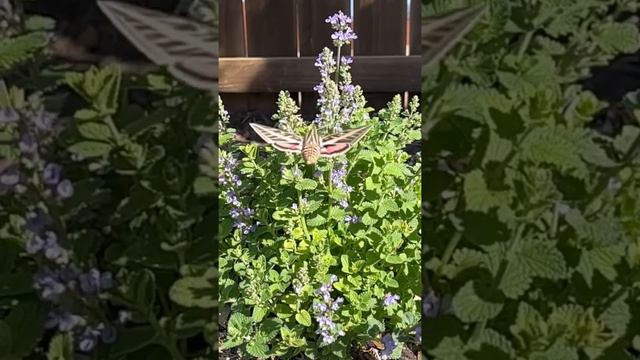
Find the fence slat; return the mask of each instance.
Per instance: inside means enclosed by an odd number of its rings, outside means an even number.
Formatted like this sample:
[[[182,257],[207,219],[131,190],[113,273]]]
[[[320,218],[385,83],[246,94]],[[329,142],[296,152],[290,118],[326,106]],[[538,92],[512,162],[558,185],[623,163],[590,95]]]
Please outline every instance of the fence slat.
[[[277,92],[281,90],[300,91],[311,91],[315,85],[319,82],[317,70],[313,65],[315,57],[294,58],[286,57],[277,58],[220,58],[220,92],[238,93],[243,92]],[[356,56],[352,65],[352,75],[354,83],[361,85],[365,91],[373,92],[380,91],[388,92],[419,91],[420,82],[421,56]]]
[[[328,16],[332,15],[340,10],[347,15],[349,14],[349,0],[325,0],[321,1],[313,0],[298,0],[299,4],[300,32],[300,46],[301,56],[317,56],[320,51],[325,47],[333,49],[333,45],[330,36],[333,31],[328,24],[324,21]],[[343,47],[343,53],[350,53],[350,46]]]
[[[246,0],[248,45],[248,56],[253,57],[290,56],[296,56],[295,18],[294,9],[294,0]]]
[[[421,40],[421,2],[417,0],[411,0],[411,12],[410,17],[411,25],[410,52],[411,55],[422,55]]]
[[[355,55],[403,55],[405,48],[405,24],[406,4],[406,0],[355,0],[355,7],[354,30],[359,37],[355,42]]]
[[[244,35],[242,13],[242,4],[241,0],[220,0],[219,15],[219,32],[220,36],[219,43],[219,55],[222,57],[244,56]]]

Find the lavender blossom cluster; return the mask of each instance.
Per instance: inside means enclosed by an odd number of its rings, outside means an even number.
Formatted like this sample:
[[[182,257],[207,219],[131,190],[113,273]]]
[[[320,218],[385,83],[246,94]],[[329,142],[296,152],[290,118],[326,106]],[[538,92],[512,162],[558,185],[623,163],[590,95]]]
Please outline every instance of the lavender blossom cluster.
[[[255,231],[259,222],[253,223],[252,218],[255,214],[255,210],[249,207],[245,207],[238,198],[237,193],[242,182],[236,172],[238,161],[234,156],[221,150],[219,159],[221,170],[219,174],[219,182],[224,191],[224,197],[226,202],[230,207],[229,214],[233,220],[233,224],[235,228],[240,230],[242,234],[247,235]]]
[[[73,333],[78,350],[89,352],[98,342],[111,343],[116,339],[115,328],[102,320],[92,319],[91,312],[84,304],[97,304],[96,299],[114,286],[111,273],[92,268],[84,272],[75,264],[73,251],[66,247],[63,220],[54,218],[51,214],[50,207],[57,206],[74,195],[73,183],[63,176],[64,170],[61,165],[48,159],[51,155],[51,148],[60,129],[54,115],[47,112],[38,104],[39,98],[29,98],[31,107],[17,111],[11,107],[0,109],[0,128],[10,129],[12,133],[17,134],[17,145],[13,160],[3,160],[10,165],[0,168],[0,195],[13,195],[24,208],[25,216],[24,233],[26,237],[25,252],[35,259],[39,269],[33,277],[33,286],[40,298],[53,306],[45,324],[47,328]]]
[[[349,72],[353,59],[348,56],[340,56],[341,48],[355,40],[357,36],[350,27],[352,20],[341,11],[325,19],[335,31],[332,35],[333,42],[337,49],[338,54],[334,58],[334,54],[329,48],[324,48],[317,58],[314,65],[318,68],[321,76],[321,83],[313,87],[319,96],[317,103],[319,111],[314,120],[318,128],[328,133],[334,133],[342,131],[343,127],[351,122],[353,115],[364,107],[365,101],[360,87],[352,84],[351,77]],[[335,74],[335,78],[331,77]]]
[[[322,337],[322,345],[328,345],[336,341],[339,336],[344,336],[345,334],[339,325],[334,322],[333,317],[341,305],[344,301],[344,298],[339,297],[334,300],[331,296],[332,286],[338,280],[336,275],[331,275],[329,281],[316,290],[316,295],[318,295],[320,299],[314,299],[313,308],[316,320],[320,328],[315,332]]]

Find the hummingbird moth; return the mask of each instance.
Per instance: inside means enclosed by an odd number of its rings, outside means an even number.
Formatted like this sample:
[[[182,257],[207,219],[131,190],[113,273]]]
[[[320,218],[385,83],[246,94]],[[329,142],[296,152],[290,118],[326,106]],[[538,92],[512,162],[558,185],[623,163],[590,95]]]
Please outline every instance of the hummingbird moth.
[[[484,13],[485,7],[481,5],[473,7],[456,10],[442,16],[428,17],[423,18],[421,32],[422,37],[423,67],[425,68],[437,62],[453,48],[473,27],[479,20]]]
[[[343,154],[350,150],[369,130],[371,126],[366,126],[348,130],[341,133],[320,137],[314,124],[312,124],[309,130],[304,137],[275,128],[253,123],[249,124],[259,136],[267,143],[271,145],[276,149],[283,152],[294,153],[300,154],[307,165],[315,164],[320,157],[335,157]]]
[[[191,19],[174,16],[157,11],[136,6],[127,3],[110,1],[98,1],[99,7],[119,31],[139,50],[152,61],[159,66],[166,66],[169,72],[178,79],[195,88],[217,92],[218,82],[218,44],[217,35],[212,25],[208,26]]]

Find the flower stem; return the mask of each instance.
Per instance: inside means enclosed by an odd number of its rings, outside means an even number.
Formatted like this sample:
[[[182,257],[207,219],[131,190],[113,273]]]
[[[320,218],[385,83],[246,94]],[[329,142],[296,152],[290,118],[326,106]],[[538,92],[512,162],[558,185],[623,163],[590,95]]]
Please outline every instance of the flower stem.
[[[338,46],[337,51],[337,57],[336,61],[337,65],[336,70],[336,78],[335,80],[337,86],[339,83],[340,70],[340,66],[341,58],[340,59],[341,53],[341,46]]]
[[[300,190],[297,190],[298,196],[298,208],[300,215],[300,220],[305,236],[308,241],[311,241],[307,226],[306,225],[306,221],[305,216],[302,210],[303,209],[302,194]]]

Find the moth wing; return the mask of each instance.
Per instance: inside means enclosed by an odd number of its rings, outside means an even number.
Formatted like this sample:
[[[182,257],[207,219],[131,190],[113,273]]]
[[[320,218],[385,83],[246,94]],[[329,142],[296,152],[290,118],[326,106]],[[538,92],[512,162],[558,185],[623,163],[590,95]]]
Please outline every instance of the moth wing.
[[[333,157],[341,155],[350,150],[352,146],[356,144],[370,130],[370,126],[363,127],[352,129],[339,134],[330,135],[323,138],[321,142],[320,151],[321,155],[328,157]]]
[[[113,24],[136,48],[157,65],[168,66],[172,75],[192,86],[201,89],[210,90],[217,86],[217,68],[218,46],[217,36],[214,29],[190,19],[179,17],[121,2],[107,1],[99,1],[98,5]]]
[[[425,68],[439,61],[445,55],[469,32],[482,16],[485,10],[484,6],[480,5],[478,6],[456,10],[445,15],[434,17],[425,17],[422,21],[422,35],[423,67]]]
[[[295,134],[292,134],[276,128],[265,126],[253,123],[249,123],[253,129],[263,140],[279,150],[285,152],[291,152],[293,153],[302,151],[302,141],[301,137]]]

